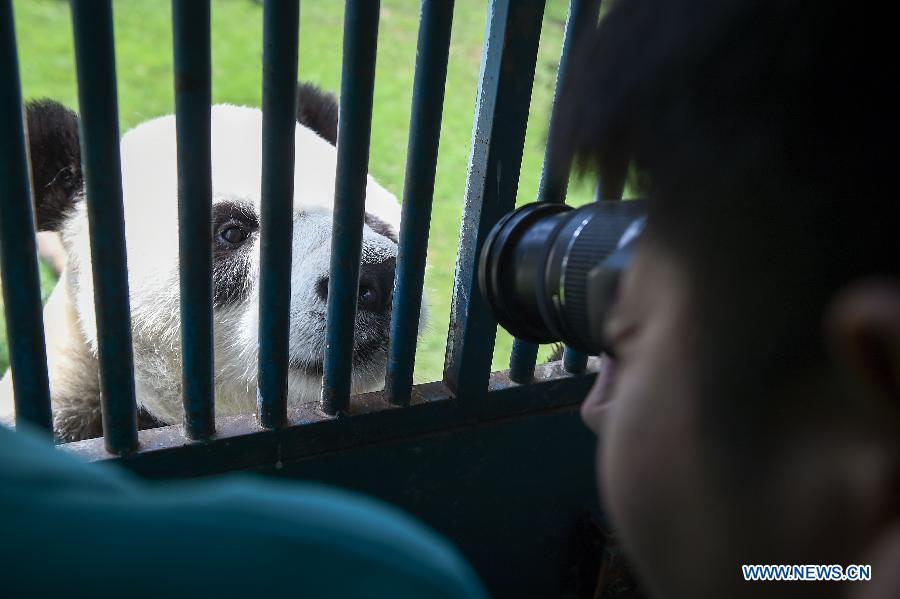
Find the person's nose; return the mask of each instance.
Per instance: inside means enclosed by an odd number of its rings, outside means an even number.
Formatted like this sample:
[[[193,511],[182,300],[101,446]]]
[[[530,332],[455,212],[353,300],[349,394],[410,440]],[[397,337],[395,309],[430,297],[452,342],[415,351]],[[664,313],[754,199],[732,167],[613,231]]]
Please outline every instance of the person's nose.
[[[358,312],[386,313],[390,311],[396,262],[396,258],[392,257],[377,263],[364,263],[360,265],[360,274],[358,290]],[[316,293],[323,302],[327,301],[328,293],[328,282],[329,278],[325,276],[320,279],[316,286]]]
[[[604,354],[600,359],[600,368],[595,382],[580,409],[581,418],[587,427],[598,436],[601,432],[605,412],[611,397],[615,378],[616,363],[614,359]]]

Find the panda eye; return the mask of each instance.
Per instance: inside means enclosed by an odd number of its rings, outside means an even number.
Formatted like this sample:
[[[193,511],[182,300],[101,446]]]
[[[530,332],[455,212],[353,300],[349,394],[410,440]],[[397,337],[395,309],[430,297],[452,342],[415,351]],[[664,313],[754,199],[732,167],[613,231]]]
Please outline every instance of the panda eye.
[[[245,229],[237,225],[230,225],[220,231],[219,238],[229,245],[237,245],[242,243],[248,238],[249,234]]]

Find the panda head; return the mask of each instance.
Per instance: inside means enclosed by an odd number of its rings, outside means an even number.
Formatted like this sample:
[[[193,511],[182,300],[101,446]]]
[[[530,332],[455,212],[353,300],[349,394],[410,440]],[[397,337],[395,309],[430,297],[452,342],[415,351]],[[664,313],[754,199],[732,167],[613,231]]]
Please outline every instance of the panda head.
[[[169,422],[181,421],[181,370],[176,139],[175,118],[171,115],[148,121],[125,133],[121,142],[122,179],[137,395],[139,403],[158,419]],[[259,109],[219,104],[211,110],[213,304],[217,415],[245,413],[255,411],[258,344],[262,114]],[[290,406],[319,401],[325,342],[325,319],[331,247],[333,198],[335,190],[337,107],[333,97],[305,84],[298,87],[298,121],[295,132],[290,344],[288,393]],[[88,227],[79,159],[77,116],[52,102],[30,104],[27,111],[38,228],[60,231],[67,254],[66,278],[70,300],[87,346],[96,356],[97,340]],[[397,198],[368,176],[352,377],[354,393],[373,390],[383,385],[400,214]]]

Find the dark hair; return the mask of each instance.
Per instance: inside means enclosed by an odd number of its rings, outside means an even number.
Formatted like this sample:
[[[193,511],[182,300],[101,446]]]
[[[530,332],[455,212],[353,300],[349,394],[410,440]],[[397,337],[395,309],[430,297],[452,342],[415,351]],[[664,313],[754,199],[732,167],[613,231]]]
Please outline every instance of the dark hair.
[[[724,317],[742,343],[755,344],[775,368],[820,356],[822,310],[835,291],[853,279],[874,275],[897,276],[900,264],[900,231],[887,212],[895,196],[899,101],[895,90],[898,72],[894,9],[890,3],[866,3],[864,9],[843,2],[815,0],[617,0],[598,28],[583,38],[559,106],[558,151],[573,153],[584,171],[626,157],[640,173],[650,200],[650,235],[681,255],[702,289],[698,302]],[[746,317],[744,323],[734,322],[737,310]]]

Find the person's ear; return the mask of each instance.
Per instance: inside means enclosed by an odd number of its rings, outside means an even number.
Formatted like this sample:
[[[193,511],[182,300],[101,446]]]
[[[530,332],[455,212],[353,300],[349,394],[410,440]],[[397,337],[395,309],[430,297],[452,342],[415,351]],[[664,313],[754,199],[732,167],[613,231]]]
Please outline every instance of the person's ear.
[[[877,413],[882,419],[881,444],[873,437],[868,440],[877,444],[883,460],[877,480],[868,480],[870,503],[866,509],[874,520],[874,530],[864,562],[872,565],[872,581],[858,587],[851,596],[857,599],[877,599],[900,596],[900,571],[896,568],[900,555],[900,440],[900,280],[883,279],[854,283],[842,291],[831,304],[826,320],[826,327],[833,357],[861,388],[869,389],[875,401]],[[870,459],[868,466],[879,461]]]
[[[897,566],[900,562],[900,524],[896,524],[892,527],[887,529],[876,541],[872,550],[860,561],[870,564],[872,568],[872,580],[856,585],[853,592],[849,596],[853,599],[886,599],[900,597],[900,570]]]
[[[852,284],[842,291],[830,306],[826,326],[834,356],[857,381],[888,402],[893,413],[900,419],[900,280],[874,280]]]

